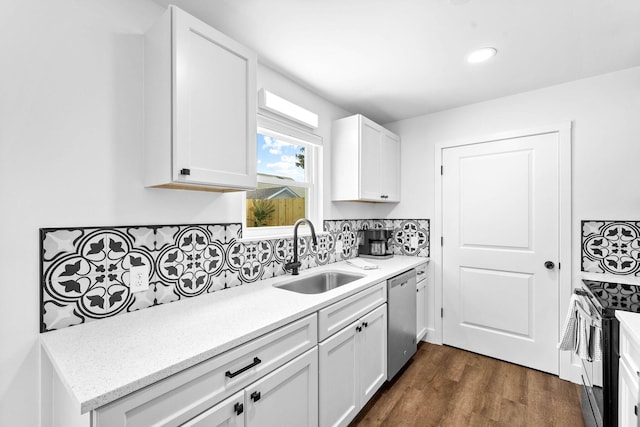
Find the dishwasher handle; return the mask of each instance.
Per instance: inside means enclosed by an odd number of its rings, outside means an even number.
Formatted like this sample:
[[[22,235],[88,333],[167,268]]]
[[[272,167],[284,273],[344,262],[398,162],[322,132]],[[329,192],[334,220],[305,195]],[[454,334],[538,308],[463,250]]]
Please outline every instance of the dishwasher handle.
[[[388,280],[388,284],[389,288],[394,288],[398,286],[402,287],[408,284],[411,279],[416,277],[415,268],[405,272]]]

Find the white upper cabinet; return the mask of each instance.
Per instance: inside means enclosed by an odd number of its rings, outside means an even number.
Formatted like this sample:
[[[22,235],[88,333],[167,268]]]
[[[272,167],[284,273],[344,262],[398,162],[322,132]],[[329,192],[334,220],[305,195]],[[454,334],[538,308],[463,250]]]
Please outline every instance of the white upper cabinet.
[[[255,53],[201,21],[174,6],[170,7],[145,35],[145,185],[150,187],[175,188],[222,191],[256,189],[256,57]]]
[[[334,121],[332,131],[332,200],[339,201],[400,202],[400,138],[381,126],[361,115],[355,115]]]

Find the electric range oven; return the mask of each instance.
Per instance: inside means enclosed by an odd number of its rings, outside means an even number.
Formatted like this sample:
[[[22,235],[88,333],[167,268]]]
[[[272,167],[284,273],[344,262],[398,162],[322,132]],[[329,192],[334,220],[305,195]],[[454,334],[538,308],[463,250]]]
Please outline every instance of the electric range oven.
[[[618,425],[618,386],[619,364],[619,322],[614,315],[617,310],[627,311],[640,313],[640,287],[632,285],[588,280],[583,280],[583,286],[573,291],[578,295],[586,299],[596,310],[601,319],[602,331],[602,360],[598,362],[582,360],[582,386],[581,401],[586,427],[614,427]]]

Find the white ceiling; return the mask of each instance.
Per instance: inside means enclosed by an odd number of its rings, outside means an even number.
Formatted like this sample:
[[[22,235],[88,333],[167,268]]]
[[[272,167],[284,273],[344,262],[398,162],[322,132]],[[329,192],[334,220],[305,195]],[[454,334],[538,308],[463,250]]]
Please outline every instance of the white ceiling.
[[[640,65],[640,0],[172,0],[154,0],[161,5],[175,4],[256,51],[260,61],[347,110],[363,114],[380,123],[385,123]],[[464,58],[472,49],[493,45],[499,54],[487,63],[472,65],[466,63]]]

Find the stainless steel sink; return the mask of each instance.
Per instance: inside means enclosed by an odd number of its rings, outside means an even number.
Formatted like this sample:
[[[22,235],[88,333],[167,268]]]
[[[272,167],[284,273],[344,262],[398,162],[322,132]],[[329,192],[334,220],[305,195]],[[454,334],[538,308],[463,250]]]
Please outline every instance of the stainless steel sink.
[[[326,292],[366,276],[363,275],[347,273],[336,271],[327,271],[311,275],[302,276],[296,279],[274,284],[275,287],[299,293],[308,294],[316,294]]]

